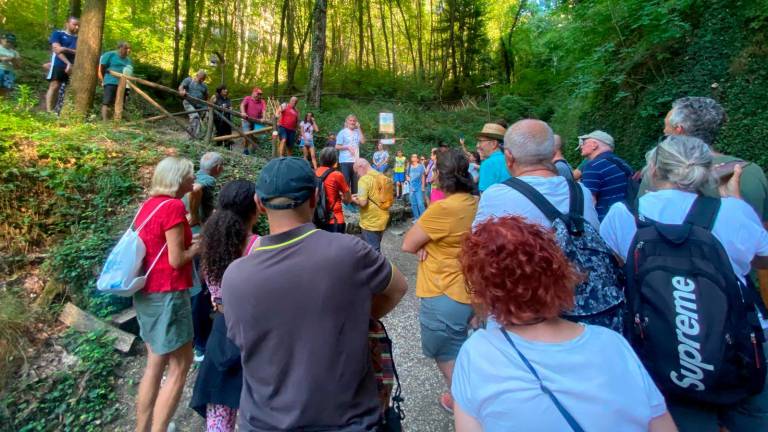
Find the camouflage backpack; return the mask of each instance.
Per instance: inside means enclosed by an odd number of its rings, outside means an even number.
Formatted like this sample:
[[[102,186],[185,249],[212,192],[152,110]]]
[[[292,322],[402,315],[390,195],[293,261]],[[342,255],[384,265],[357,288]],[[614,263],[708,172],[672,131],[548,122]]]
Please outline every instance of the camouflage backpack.
[[[563,314],[566,319],[604,326],[623,333],[622,307],[624,303],[623,280],[621,268],[614,255],[595,228],[584,220],[584,196],[581,186],[572,181],[567,181],[570,193],[569,214],[563,214],[540,193],[526,182],[513,177],[503,183],[519,192],[535,205],[550,221],[558,244],[568,258],[586,278],[575,289],[575,308]]]

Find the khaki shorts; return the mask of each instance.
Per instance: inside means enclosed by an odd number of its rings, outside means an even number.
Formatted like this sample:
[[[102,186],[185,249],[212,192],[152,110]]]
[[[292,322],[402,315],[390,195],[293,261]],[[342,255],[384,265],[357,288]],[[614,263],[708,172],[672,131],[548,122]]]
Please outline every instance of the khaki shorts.
[[[173,352],[192,340],[193,336],[192,313],[189,290],[159,293],[145,293],[141,291],[135,294],[133,298],[140,330],[140,336],[149,346],[154,354],[161,355]]]

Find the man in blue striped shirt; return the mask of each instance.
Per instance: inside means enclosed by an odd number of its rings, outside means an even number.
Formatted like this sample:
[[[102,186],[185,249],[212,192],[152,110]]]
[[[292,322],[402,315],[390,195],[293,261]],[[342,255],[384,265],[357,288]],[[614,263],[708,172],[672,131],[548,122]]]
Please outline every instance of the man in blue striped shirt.
[[[597,130],[579,137],[579,147],[581,154],[589,160],[582,170],[582,182],[592,193],[600,222],[614,203],[626,200],[629,179],[633,171],[627,163],[613,153],[614,147],[614,139],[604,131]]]

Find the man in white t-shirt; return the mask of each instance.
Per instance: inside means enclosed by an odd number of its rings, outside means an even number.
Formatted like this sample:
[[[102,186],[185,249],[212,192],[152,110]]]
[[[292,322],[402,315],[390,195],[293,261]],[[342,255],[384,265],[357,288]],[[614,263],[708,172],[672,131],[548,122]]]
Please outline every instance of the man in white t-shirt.
[[[335,148],[339,151],[339,164],[341,171],[351,188],[352,195],[357,193],[357,180],[355,177],[353,166],[356,159],[359,158],[360,153],[359,149],[360,145],[365,143],[365,138],[356,116],[351,114],[345,119],[345,128],[340,131],[337,135]]]
[[[529,184],[542,194],[562,213],[568,213],[570,201],[568,185],[565,178],[557,175],[551,163],[554,153],[554,135],[550,127],[543,121],[527,119],[519,121],[511,126],[507,131],[504,138],[504,150],[507,167],[512,175]],[[473,227],[491,217],[514,215],[523,216],[531,222],[547,227],[551,227],[551,223],[539,209],[520,193],[508,186],[501,183],[491,186],[482,194]],[[583,190],[585,220],[598,229],[599,225],[596,211],[589,190],[580,184]]]

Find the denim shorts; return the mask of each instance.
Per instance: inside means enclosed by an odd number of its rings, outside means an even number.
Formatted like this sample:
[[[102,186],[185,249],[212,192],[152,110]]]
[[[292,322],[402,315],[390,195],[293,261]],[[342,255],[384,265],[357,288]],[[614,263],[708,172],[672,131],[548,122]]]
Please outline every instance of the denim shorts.
[[[299,146],[300,147],[314,147],[314,145],[313,140],[306,140],[302,138],[300,141]]]
[[[462,345],[468,336],[469,322],[474,313],[470,305],[458,302],[445,295],[421,298],[419,313],[421,332],[422,349],[425,356],[432,358],[439,362],[445,362],[455,360]]]
[[[13,71],[5,70],[0,68],[0,88],[13,89],[15,84],[15,75]]]
[[[286,145],[289,149],[295,144],[296,132],[295,130],[291,130],[286,128],[282,126],[278,126],[278,133],[280,138],[286,140]]]

